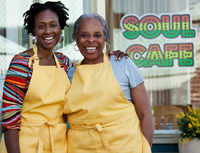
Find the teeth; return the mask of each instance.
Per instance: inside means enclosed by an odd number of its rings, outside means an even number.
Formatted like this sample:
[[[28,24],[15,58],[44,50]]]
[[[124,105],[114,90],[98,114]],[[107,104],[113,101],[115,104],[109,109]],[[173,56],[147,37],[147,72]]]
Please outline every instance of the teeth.
[[[45,40],[50,40],[54,38],[52,37],[48,37],[50,38],[45,38]]]
[[[86,47],[87,50],[95,50],[97,48],[95,47]]]

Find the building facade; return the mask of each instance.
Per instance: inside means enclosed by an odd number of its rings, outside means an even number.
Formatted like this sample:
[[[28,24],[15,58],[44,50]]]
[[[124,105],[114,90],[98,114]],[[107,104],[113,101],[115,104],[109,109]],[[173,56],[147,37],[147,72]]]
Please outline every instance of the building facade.
[[[68,26],[62,32],[65,38],[63,42],[57,45],[56,50],[62,52],[66,55],[73,61],[82,59],[81,54],[74,50],[75,42],[72,40],[71,35],[74,22],[81,14],[94,12],[98,13],[104,17],[108,24],[110,32],[109,42],[111,46],[111,50],[120,50],[128,53],[141,72],[144,78],[145,84],[149,94],[155,119],[155,133],[154,144],[177,144],[178,140],[174,139],[176,128],[176,120],[175,115],[182,112],[187,111],[186,105],[190,105],[196,108],[200,108],[200,20],[200,0],[74,0],[61,0],[69,10],[69,17]],[[23,25],[23,13],[28,10],[31,4],[37,2],[44,2],[47,0],[0,0],[0,88],[0,102],[2,99],[2,94],[4,78],[10,61],[14,55],[27,49],[32,47],[32,36],[28,36]]]

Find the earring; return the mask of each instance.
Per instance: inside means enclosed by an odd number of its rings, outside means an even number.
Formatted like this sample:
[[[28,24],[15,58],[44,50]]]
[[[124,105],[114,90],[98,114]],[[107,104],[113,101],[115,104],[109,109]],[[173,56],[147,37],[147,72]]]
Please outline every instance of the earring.
[[[34,44],[34,46],[37,42],[37,37],[36,36],[32,36],[32,44]]]
[[[105,47],[107,52],[110,48],[110,44],[107,42],[105,42]]]
[[[59,42],[62,43],[64,41],[64,37],[63,34],[61,34]]]
[[[80,49],[76,49],[78,48],[77,43],[76,45],[75,43],[74,50],[78,52],[79,50]],[[76,47],[76,46],[77,46],[77,47]]]

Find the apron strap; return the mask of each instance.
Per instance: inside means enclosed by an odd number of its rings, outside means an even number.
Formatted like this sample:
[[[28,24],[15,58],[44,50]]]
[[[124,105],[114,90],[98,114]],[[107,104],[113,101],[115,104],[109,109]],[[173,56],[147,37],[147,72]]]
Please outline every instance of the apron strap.
[[[104,63],[109,62],[109,58],[107,54],[105,53],[103,54],[104,58],[103,56],[104,62]]]
[[[54,53],[53,53],[56,64],[56,67],[59,68],[60,68],[60,65],[58,59]]]
[[[29,69],[31,65],[33,60],[34,60],[34,62],[38,65],[39,65],[39,61],[38,52],[37,46],[36,44],[33,48],[34,55],[30,57],[29,61],[28,65],[29,63]],[[53,55],[56,63],[56,67],[59,68],[60,68],[60,65],[58,59],[55,55],[53,51]]]
[[[37,48],[36,44],[33,48],[34,55],[30,57],[29,61],[28,65],[29,63],[29,67],[30,69],[33,59],[35,63],[39,65],[39,59],[37,53]]]
[[[79,62],[77,59],[74,63],[74,67],[76,67],[83,61]]]

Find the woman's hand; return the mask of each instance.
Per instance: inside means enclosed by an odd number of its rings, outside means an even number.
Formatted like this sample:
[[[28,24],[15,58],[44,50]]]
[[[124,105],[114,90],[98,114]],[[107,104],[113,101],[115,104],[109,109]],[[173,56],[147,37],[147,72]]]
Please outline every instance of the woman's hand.
[[[116,56],[115,60],[118,61],[116,60],[120,61],[125,55],[125,57],[127,60],[129,56],[128,54],[123,52],[119,50],[115,51],[109,51],[108,54],[109,56],[114,55]]]

